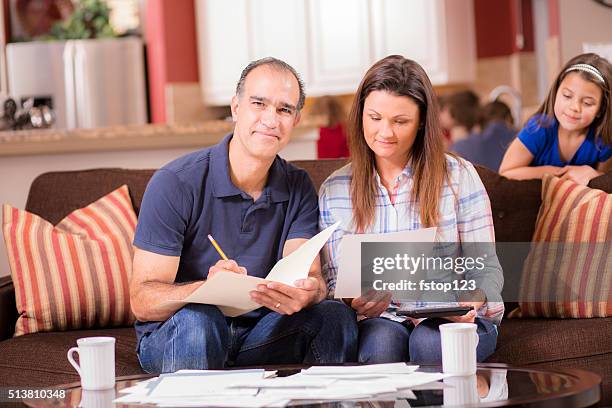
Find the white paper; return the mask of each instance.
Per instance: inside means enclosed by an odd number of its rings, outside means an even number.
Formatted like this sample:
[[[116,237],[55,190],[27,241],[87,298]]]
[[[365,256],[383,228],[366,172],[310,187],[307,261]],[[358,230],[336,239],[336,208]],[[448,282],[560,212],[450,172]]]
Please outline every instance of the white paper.
[[[378,389],[381,390],[387,387],[394,388],[396,391],[410,389],[417,386],[424,386],[424,384],[434,383],[449,376],[441,373],[426,373],[416,372],[411,374],[393,374],[383,378],[379,378],[367,381],[340,378],[334,383],[333,388],[337,388],[357,389],[360,391],[373,392]],[[435,386],[431,388],[437,388]]]
[[[267,379],[244,382],[233,382],[227,387],[232,388],[262,388],[260,389],[269,388],[324,388],[329,386],[334,383],[336,379],[326,377],[322,378],[319,376],[307,376],[291,375],[293,376],[271,378]]]
[[[394,386],[398,389],[403,389],[415,387],[420,386],[438,381],[449,376],[448,374],[438,373],[432,373],[416,372],[409,375],[405,375],[393,376],[386,380],[388,384],[392,384]],[[432,389],[438,388],[435,385]]]
[[[339,224],[338,222],[315,235],[296,250],[276,263],[265,279],[251,276],[227,272],[218,272],[209,279],[185,299],[168,302],[180,304],[196,303],[216,305],[227,316],[232,317],[239,316],[262,306],[252,300],[249,293],[257,288],[257,284],[264,284],[271,280],[293,286],[296,280],[307,278],[311,266],[316,256]]]
[[[229,398],[225,397],[221,398],[217,397],[205,398],[193,398],[170,401],[161,400],[157,402],[146,402],[150,404],[153,403],[160,407],[239,407],[253,408],[266,407],[285,407],[289,402],[289,400],[283,400],[274,396],[261,396],[237,396],[234,398]]]
[[[293,286],[295,281],[300,279],[304,279],[308,277],[308,273],[315,258],[319,253],[323,246],[341,223],[337,222],[316,235],[303,244],[295,251],[278,261],[266,277],[267,280],[275,281],[287,284]]]
[[[357,389],[353,387],[341,387],[335,386],[322,389],[284,389],[280,388],[276,389],[266,389],[259,392],[266,396],[274,396],[280,398],[285,398],[293,400],[336,400],[362,398],[371,397],[379,393],[386,393],[398,391],[394,387],[376,384],[371,386],[369,385]]]
[[[355,298],[361,296],[361,242],[403,242],[426,243],[433,243],[436,235],[436,227],[408,231],[378,234],[364,234],[344,235],[339,245],[337,254],[338,264],[338,270],[335,293],[335,298]]]
[[[419,366],[402,363],[389,363],[357,366],[318,366],[312,367],[292,376],[267,378],[274,373],[258,369],[230,370],[183,370],[168,374],[142,382],[132,387],[122,390],[126,395],[116,399],[115,403],[134,404],[154,404],[160,406],[190,407],[205,406],[283,407],[294,401],[359,400],[381,399],[392,402],[395,398],[414,398],[414,394],[408,389],[436,388],[442,384],[434,382],[449,376],[441,373],[414,372]]]
[[[254,381],[261,380],[264,372],[254,372],[252,373],[246,373],[215,375],[195,376],[184,375],[176,376],[167,376],[161,377],[159,382],[149,394],[148,397],[153,399],[158,398],[175,398],[204,397],[214,395],[223,395],[250,394],[254,390],[243,389],[245,390],[228,389],[225,387],[233,382]]]
[[[185,400],[158,404],[159,407],[200,407],[204,406],[227,407],[240,407],[249,408],[272,407],[286,407],[290,401],[289,399],[284,399],[274,396],[258,396],[254,397],[219,398]]]
[[[382,374],[410,374],[415,372],[420,367],[417,365],[408,365],[405,363],[386,363],[384,364],[375,364],[351,366],[314,366],[300,371],[304,375],[314,375],[337,376],[348,375],[346,376]]]

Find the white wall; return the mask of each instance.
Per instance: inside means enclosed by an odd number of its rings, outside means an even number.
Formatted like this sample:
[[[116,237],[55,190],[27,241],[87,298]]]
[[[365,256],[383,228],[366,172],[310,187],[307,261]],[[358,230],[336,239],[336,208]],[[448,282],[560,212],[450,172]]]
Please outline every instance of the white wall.
[[[568,60],[574,56],[582,53],[582,45],[584,42],[607,43],[612,43],[612,8],[603,6],[592,0],[559,0],[560,35],[561,51],[561,63],[564,64]]]

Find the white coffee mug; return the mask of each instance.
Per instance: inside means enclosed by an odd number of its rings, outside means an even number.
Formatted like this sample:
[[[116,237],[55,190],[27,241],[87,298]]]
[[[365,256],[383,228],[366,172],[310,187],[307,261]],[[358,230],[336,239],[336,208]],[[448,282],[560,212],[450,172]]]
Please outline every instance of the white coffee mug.
[[[477,325],[473,323],[448,323],[439,326],[441,337],[442,359],[443,372],[448,374],[459,375],[471,375],[475,374],[477,370],[477,365],[476,350],[479,340],[477,332]]]
[[[78,347],[72,347],[67,353],[68,360],[78,373],[81,379],[81,388],[84,390],[101,390],[115,388],[115,338],[111,337],[88,337],[78,339],[77,342]],[[79,364],[77,364],[72,355],[76,352],[79,356]]]
[[[477,404],[480,402],[477,386],[477,379],[476,375],[472,375],[468,376],[456,376],[444,378],[443,382],[445,386],[443,390],[443,402],[445,406],[453,406]]]

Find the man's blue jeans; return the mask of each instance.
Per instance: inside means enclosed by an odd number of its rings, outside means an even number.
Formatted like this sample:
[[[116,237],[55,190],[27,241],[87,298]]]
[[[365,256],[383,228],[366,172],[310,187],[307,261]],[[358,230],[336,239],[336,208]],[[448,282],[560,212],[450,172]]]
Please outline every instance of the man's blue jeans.
[[[151,332],[142,336],[138,345],[138,355],[142,368],[149,373],[166,373],[184,369],[218,369],[230,366],[241,366],[302,363],[310,364],[356,362],[357,350],[357,326],[354,312],[340,301],[325,300],[320,303],[289,316],[279,314],[263,308],[240,317],[226,318],[216,306],[197,304],[188,304]]]
[[[371,318],[359,321],[359,349],[358,362],[363,363],[380,363],[409,361],[419,364],[442,364],[440,332],[438,326],[450,321],[438,318],[426,319],[415,327],[412,323],[403,324],[382,318]],[[476,318],[477,330],[479,341],[477,348],[477,361],[482,362],[495,351],[497,336],[497,327],[488,320]]]

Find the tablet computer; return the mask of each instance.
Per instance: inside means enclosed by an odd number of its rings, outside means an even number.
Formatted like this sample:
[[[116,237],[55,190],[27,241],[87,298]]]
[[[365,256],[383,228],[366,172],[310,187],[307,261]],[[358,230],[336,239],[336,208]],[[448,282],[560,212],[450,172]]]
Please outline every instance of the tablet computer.
[[[467,314],[469,311],[473,310],[473,306],[455,306],[451,307],[432,307],[428,308],[406,309],[400,309],[395,313],[399,316],[405,316],[413,318],[431,318],[438,317],[459,316]]]

